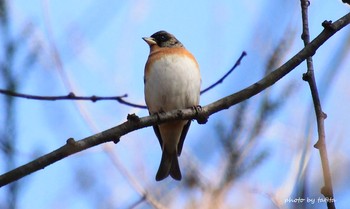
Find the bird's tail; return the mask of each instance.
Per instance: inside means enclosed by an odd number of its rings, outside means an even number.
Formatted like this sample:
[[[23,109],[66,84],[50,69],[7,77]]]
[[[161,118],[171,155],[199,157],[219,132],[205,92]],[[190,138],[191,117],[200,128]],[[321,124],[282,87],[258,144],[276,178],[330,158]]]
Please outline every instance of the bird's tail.
[[[178,161],[178,157],[176,152],[175,152],[172,154],[166,151],[168,150],[164,149],[163,151],[161,160],[160,165],[158,171],[156,175],[156,180],[159,181],[164,179],[170,175],[173,179],[177,180],[181,180],[182,177]]]

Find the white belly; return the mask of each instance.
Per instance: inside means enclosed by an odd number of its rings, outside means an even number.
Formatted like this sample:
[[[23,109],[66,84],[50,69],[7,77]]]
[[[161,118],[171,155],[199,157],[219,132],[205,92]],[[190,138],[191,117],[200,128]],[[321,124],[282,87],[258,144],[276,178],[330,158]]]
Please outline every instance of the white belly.
[[[146,103],[151,114],[161,111],[168,111],[176,109],[187,108],[199,104],[200,88],[201,80],[199,71],[196,64],[190,59],[186,57],[172,56],[166,56],[153,63],[153,69],[148,75],[145,81],[145,95]]]

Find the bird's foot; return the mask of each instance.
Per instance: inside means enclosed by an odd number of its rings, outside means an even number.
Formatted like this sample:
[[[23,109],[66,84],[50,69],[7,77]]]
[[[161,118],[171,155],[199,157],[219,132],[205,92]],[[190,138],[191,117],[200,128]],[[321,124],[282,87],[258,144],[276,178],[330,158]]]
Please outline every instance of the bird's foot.
[[[208,117],[204,110],[203,109],[200,105],[196,105],[191,108],[193,109],[196,111],[196,115],[197,117],[195,118],[199,124],[204,124],[208,121]]]

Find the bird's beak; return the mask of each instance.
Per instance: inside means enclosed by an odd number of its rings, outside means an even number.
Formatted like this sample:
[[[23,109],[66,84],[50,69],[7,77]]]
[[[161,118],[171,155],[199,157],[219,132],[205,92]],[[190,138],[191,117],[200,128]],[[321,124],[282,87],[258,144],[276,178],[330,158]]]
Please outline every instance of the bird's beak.
[[[150,46],[157,44],[155,43],[157,42],[153,39],[155,38],[149,37],[143,37],[142,39]]]

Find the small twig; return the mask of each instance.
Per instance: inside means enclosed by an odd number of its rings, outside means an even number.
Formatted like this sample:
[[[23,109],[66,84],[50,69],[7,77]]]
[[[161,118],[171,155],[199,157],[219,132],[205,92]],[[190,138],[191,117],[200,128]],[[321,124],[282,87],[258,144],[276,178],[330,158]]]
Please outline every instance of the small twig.
[[[326,114],[323,112],[320,100],[316,82],[314,74],[314,70],[312,57],[311,56],[306,59],[307,63],[307,72],[303,76],[303,80],[307,81],[310,87],[313,102],[316,116],[318,132],[318,140],[314,147],[320,150],[319,151],[322,164],[324,180],[325,186],[321,189],[321,193],[330,201],[327,201],[327,207],[330,209],[334,209],[335,207],[333,191],[330,171],[325,139],[325,132],[324,121],[326,118]],[[308,7],[311,3],[307,0],[301,0],[302,20],[303,27],[303,31],[301,37],[303,41],[305,46],[309,44],[310,40],[309,30],[308,23]],[[323,25],[325,28],[325,30],[333,30],[331,23],[327,24],[326,25],[324,21]]]
[[[91,96],[77,96],[72,92],[71,91],[68,95],[60,96],[42,96],[32,95],[14,92],[13,91],[0,89],[0,94],[2,94],[15,97],[23,98],[35,100],[51,101],[64,100],[77,100],[90,101],[94,102],[104,100],[115,100],[122,104],[128,105],[129,106],[143,109],[147,109],[147,106],[143,105],[141,105],[129,102],[124,99],[129,95],[125,94],[121,96],[112,96],[108,97],[96,96],[95,95]],[[246,52],[242,52],[241,56],[238,59],[233,67],[221,78],[218,81],[207,88],[201,91],[201,95],[202,94],[211,89],[217,85],[223,82],[226,77],[233,72],[233,71],[240,63],[244,56],[246,56]]]
[[[50,153],[1,175],[0,176],[0,187],[8,184],[58,161],[73,154],[100,144],[113,141],[118,144],[120,137],[133,131],[146,127],[174,120],[184,120],[195,119],[202,116],[209,116],[219,111],[230,108],[232,106],[256,95],[275,83],[294,69],[306,59],[314,54],[320,46],[324,44],[330,37],[350,23],[350,12],[332,24],[334,30],[330,31],[325,29],[310,43],[284,64],[270,73],[261,80],[242,90],[203,107],[201,113],[191,108],[180,110],[175,110],[161,114],[144,117],[138,119],[137,121],[135,117],[131,117],[133,121],[127,121],[115,127],[102,132],[77,141],[71,139],[63,146]]]
[[[32,95],[14,92],[13,91],[0,89],[0,93],[6,95],[16,97],[29,99],[36,100],[48,101],[67,100],[77,100],[90,101],[94,102],[104,100],[115,100],[122,104],[126,104],[126,105],[138,108],[147,108],[146,106],[142,105],[140,105],[128,102],[123,99],[129,95],[125,94],[121,96],[112,96],[108,97],[96,96],[95,95],[91,96],[77,96],[73,93],[72,92],[67,95],[61,96],[42,96]]]
[[[213,88],[217,85],[223,82],[226,77],[233,72],[233,71],[236,67],[240,65],[241,61],[243,58],[243,57],[247,55],[247,54],[244,50],[241,55],[236,62],[232,68],[221,78],[216,82],[208,87],[201,91],[200,94],[202,94]]]
[[[127,95],[108,97],[90,96],[77,96],[73,93],[72,92],[67,95],[61,96],[39,96],[26,94],[18,93],[7,90],[0,89],[0,93],[5,95],[17,97],[22,98],[37,100],[51,101],[64,100],[86,100],[94,102],[101,100],[119,100],[119,99],[127,97]]]

